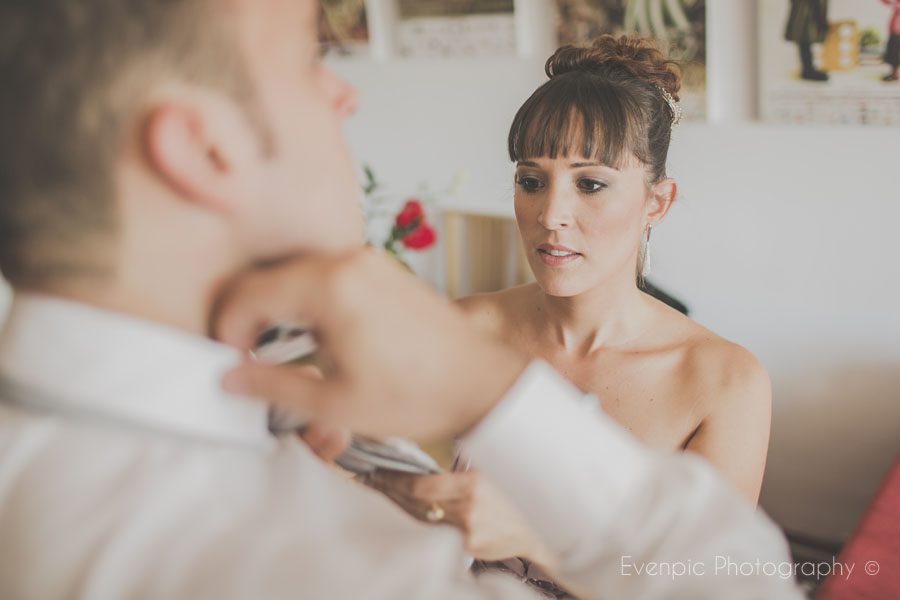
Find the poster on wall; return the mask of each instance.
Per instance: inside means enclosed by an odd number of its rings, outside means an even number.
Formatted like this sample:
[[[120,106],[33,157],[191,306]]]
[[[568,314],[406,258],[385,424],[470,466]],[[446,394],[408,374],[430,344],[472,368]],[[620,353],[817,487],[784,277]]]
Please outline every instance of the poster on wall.
[[[516,43],[514,17],[514,0],[397,0],[397,46],[400,55],[410,57],[478,57],[515,55]]]
[[[369,53],[369,34],[365,0],[321,0],[322,9],[319,31],[319,40],[326,51],[346,56],[363,56]]]
[[[589,44],[591,40],[602,34],[623,35],[639,35],[656,40],[657,44],[672,58],[681,64],[684,78],[681,100],[685,118],[689,120],[703,120],[706,115],[706,0],[556,0],[558,19],[557,37],[560,44]]]
[[[900,126],[900,18],[900,0],[760,0],[759,32],[760,106],[763,119],[775,122],[801,124]]]

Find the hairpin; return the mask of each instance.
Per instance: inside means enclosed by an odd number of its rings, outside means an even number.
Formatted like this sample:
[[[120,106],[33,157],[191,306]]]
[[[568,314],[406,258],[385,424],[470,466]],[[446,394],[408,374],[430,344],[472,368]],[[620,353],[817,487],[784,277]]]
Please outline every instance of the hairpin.
[[[680,104],[676,102],[673,96],[665,89],[658,85],[656,85],[672,114],[672,120],[671,127],[675,127],[681,122],[683,114]]]

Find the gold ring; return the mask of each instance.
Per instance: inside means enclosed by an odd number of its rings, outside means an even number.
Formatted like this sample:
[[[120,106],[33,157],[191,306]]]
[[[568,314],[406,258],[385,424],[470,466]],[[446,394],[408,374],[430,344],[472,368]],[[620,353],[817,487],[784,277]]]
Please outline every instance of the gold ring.
[[[433,523],[437,523],[443,520],[445,516],[445,510],[435,501],[425,513],[425,517],[427,521]]]

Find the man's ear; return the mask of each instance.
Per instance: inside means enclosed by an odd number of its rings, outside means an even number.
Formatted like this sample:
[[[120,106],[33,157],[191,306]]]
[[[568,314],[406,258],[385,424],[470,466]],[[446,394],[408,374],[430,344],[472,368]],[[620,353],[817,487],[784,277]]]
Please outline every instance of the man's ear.
[[[247,148],[237,127],[222,111],[204,110],[187,102],[169,102],[156,105],[147,114],[142,132],[142,144],[151,168],[161,181],[177,193],[182,199],[212,210],[230,212],[236,208],[242,197],[240,186],[242,163],[248,158],[241,148]],[[251,139],[249,148],[257,141]]]
[[[662,221],[676,200],[678,191],[677,184],[673,179],[667,178],[653,185],[651,189],[651,195],[647,207],[647,218],[650,226],[655,226]]]

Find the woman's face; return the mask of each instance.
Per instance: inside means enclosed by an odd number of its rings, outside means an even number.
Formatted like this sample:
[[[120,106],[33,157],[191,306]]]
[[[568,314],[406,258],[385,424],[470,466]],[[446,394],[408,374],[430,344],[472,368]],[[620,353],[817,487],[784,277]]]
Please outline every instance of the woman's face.
[[[568,297],[578,295],[599,285],[626,278],[634,279],[640,245],[647,226],[656,222],[653,215],[660,211],[649,201],[655,196],[646,182],[645,169],[635,158],[618,170],[581,157],[545,157],[519,162],[516,169],[515,208],[519,229],[530,265],[538,283],[546,293],[553,296]]]

